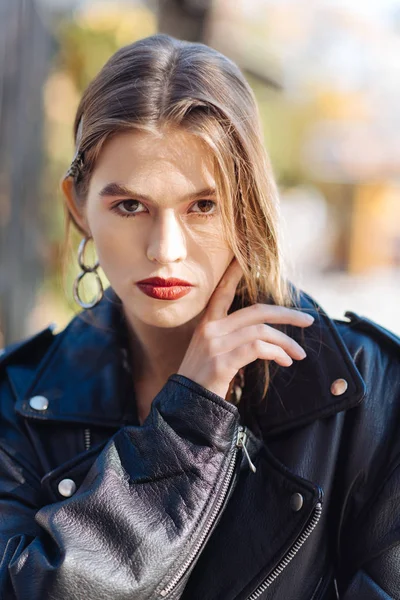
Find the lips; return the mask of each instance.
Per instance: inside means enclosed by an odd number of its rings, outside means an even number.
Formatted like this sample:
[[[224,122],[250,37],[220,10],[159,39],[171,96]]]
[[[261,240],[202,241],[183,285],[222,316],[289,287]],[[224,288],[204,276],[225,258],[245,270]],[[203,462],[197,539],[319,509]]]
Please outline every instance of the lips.
[[[170,287],[177,286],[181,287],[186,286],[191,286],[193,285],[184,280],[176,278],[170,278],[166,279],[159,277],[155,277],[153,278],[149,278],[136,282],[141,285],[147,285],[155,287]]]
[[[184,280],[176,278],[170,278],[166,279],[158,277],[154,277],[139,281],[137,284],[138,288],[145,294],[150,297],[160,300],[176,300],[188,294],[193,286],[188,282]]]

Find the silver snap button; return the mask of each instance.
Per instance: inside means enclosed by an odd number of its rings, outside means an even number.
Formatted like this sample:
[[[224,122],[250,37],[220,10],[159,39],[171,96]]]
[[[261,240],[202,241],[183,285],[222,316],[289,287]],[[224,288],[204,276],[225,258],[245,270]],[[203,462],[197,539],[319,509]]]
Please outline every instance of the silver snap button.
[[[58,485],[58,490],[61,495],[65,497],[69,497],[73,495],[76,490],[76,485],[74,481],[71,479],[68,478],[61,480]]]
[[[47,398],[43,396],[38,395],[31,398],[30,397],[29,403],[30,407],[34,409],[35,410],[42,411],[47,409],[49,404],[49,402]]]
[[[336,396],[344,394],[348,387],[348,382],[344,379],[339,378],[341,379],[336,379],[331,385],[331,386],[330,390],[332,394]]]
[[[297,512],[298,511],[302,508],[304,501],[302,494],[298,493],[294,493],[291,497],[290,501],[290,505],[293,511]]]

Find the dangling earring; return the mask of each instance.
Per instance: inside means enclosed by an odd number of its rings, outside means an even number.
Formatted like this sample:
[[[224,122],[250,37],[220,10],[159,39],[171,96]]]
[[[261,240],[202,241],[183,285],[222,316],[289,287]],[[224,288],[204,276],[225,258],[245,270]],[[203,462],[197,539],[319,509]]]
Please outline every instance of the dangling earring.
[[[91,238],[85,237],[82,240],[79,246],[78,255],[78,263],[82,271],[78,275],[74,281],[73,286],[73,296],[78,305],[85,309],[92,308],[98,304],[102,298],[104,291],[102,282],[97,271],[99,264],[99,260],[92,266],[85,265],[84,260],[84,254],[86,245]],[[82,300],[79,294],[79,285],[84,276],[89,273],[93,273],[95,275],[97,287],[98,289],[97,294],[93,300],[87,303]]]

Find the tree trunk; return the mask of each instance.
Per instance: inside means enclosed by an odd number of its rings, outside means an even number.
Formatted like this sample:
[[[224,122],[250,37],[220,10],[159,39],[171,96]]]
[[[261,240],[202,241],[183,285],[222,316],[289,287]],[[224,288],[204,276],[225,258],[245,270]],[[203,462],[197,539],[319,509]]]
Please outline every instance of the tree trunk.
[[[34,304],[36,291],[42,280],[45,249],[43,221],[41,217],[41,180],[43,113],[42,106],[42,88],[48,71],[51,48],[51,37],[43,23],[33,0],[1,0],[0,5],[0,346],[22,338],[26,333],[27,317]]]

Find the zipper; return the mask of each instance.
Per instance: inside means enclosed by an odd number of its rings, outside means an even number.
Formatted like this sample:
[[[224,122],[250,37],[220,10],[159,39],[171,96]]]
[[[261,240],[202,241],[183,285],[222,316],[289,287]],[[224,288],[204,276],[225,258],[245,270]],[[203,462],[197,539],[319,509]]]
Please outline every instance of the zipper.
[[[172,579],[160,592],[160,596],[164,598],[172,592],[183,578],[197,556],[202,547],[203,543],[220,513],[222,506],[230,491],[236,464],[237,464],[238,449],[244,451],[246,457],[249,462],[250,468],[254,473],[256,468],[251,461],[245,446],[247,438],[247,428],[239,425],[236,434],[236,442],[234,447],[235,451],[231,458],[225,478],[220,492],[211,514],[198,539],[194,547],[183,564]]]
[[[90,448],[91,444],[91,430],[88,428],[84,430],[84,436],[85,448],[87,452]]]
[[[251,460],[247,449],[245,443],[246,445],[247,437],[247,428],[245,427],[239,426],[238,435],[236,446],[243,449],[244,453],[249,464],[250,469],[255,473],[256,472],[256,468],[252,461]]]
[[[321,517],[322,511],[322,503],[318,502],[315,507],[310,518],[307,525],[283,558],[268,576],[246,600],[257,600],[260,596],[278,577],[293,559],[316,527]]]

